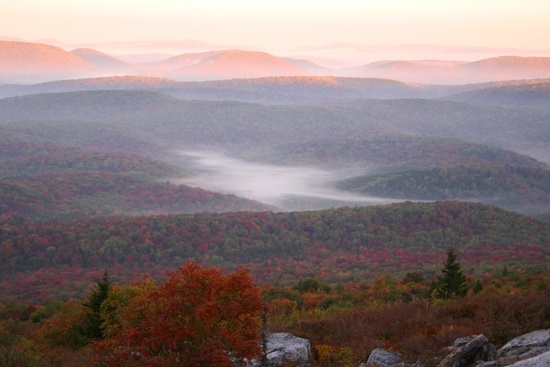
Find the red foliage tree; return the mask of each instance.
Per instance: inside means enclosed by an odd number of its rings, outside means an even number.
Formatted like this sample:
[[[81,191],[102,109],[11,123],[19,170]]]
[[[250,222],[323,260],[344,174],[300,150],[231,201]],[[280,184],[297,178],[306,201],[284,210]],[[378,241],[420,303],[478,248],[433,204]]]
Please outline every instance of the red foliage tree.
[[[108,354],[108,366],[229,366],[232,359],[251,358],[260,354],[259,343],[261,328],[260,315],[263,309],[260,289],[253,284],[247,269],[240,268],[230,275],[223,275],[220,270],[201,267],[192,261],[171,274],[164,284],[151,286],[150,283],[143,292],[139,293],[122,308],[118,318],[119,326],[110,328],[106,340],[98,346]]]

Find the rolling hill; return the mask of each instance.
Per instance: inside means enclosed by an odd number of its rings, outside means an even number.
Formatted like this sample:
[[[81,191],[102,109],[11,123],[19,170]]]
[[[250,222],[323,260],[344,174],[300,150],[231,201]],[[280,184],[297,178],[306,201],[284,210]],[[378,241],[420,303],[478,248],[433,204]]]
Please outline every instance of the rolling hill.
[[[504,208],[530,214],[543,214],[548,212],[550,208],[550,171],[542,168],[526,167],[511,165],[478,164],[446,166],[434,168],[427,168],[387,174],[354,177],[341,182],[340,187],[355,192],[374,195],[416,200],[456,200],[481,201]]]
[[[95,215],[107,215],[120,214],[143,215],[183,213],[248,211],[268,211],[276,208],[258,202],[231,195],[216,193],[183,185],[175,185],[168,182],[160,182],[148,177],[131,173],[115,173],[105,171],[69,172],[37,175],[29,177],[4,179],[0,179],[0,206],[3,219],[13,216],[42,220],[46,219],[50,221],[60,217],[83,217]]]
[[[544,169],[549,161],[547,143],[549,139],[547,127],[550,111],[535,109],[490,107],[446,101],[411,99],[385,100],[346,100],[314,105],[265,105],[237,102],[184,101],[159,93],[141,90],[97,90],[76,92],[39,94],[0,100],[0,129],[7,150],[15,142],[33,142],[22,145],[50,151],[48,143],[61,147],[60,151],[77,148],[95,152],[140,154],[172,163],[201,174],[193,159],[185,158],[178,152],[208,150],[222,152],[225,157],[241,160],[250,164],[276,166],[316,167],[330,171],[335,180],[375,173],[404,171],[462,164],[512,165]],[[343,204],[330,201],[311,204],[302,197],[287,199],[267,202],[287,209],[330,207]],[[522,212],[533,212],[532,203],[527,199],[512,208]],[[17,171],[18,163],[10,161],[6,169]],[[37,162],[44,161],[44,167],[48,167],[46,158],[39,156]],[[510,188],[511,196],[520,191],[516,188]],[[232,177],[242,179],[237,171]],[[290,195],[302,195],[294,190]],[[544,200],[539,200],[538,206],[544,205]],[[325,199],[335,200],[332,194]]]
[[[30,83],[38,81],[61,79],[86,75],[92,75],[98,71],[95,66],[76,55],[57,47],[43,44],[11,41],[0,41],[0,83]]]
[[[263,162],[272,164],[313,165],[324,167],[367,167],[372,171],[384,170],[399,171],[407,170],[413,167],[422,168],[453,164],[512,164],[525,167],[544,168],[546,165],[526,155],[521,155],[505,149],[462,141],[456,139],[399,134],[371,134],[340,139],[332,138],[276,146],[264,153],[250,158]]]
[[[359,77],[377,77],[395,79],[406,82],[413,82],[435,84],[456,84],[477,83],[521,79],[538,79],[550,77],[550,57],[531,57],[501,56],[503,57],[490,58],[472,62],[449,61],[443,60],[397,61],[384,61],[371,63],[359,68],[349,70],[347,75]]]
[[[547,149],[550,138],[547,123],[550,118],[550,111],[531,109],[482,106],[446,101],[413,99],[333,101],[320,106],[311,105],[273,106],[235,102],[182,101],[163,94],[146,91],[118,91],[113,90],[44,94],[0,99],[1,121],[66,121],[66,126],[82,127],[68,121],[102,121],[121,135],[141,135],[145,141],[158,143],[162,141],[169,141],[172,148],[176,142],[180,147],[201,145],[221,148],[242,153],[247,150],[261,147],[325,139],[335,139],[379,133],[400,133],[453,138],[465,141],[495,146],[531,156],[544,162],[550,162],[550,154]]]
[[[209,80],[243,78],[254,78],[272,76],[280,76],[309,75],[310,73],[285,61],[280,58],[264,52],[235,50],[229,50],[220,52],[205,58],[194,64],[166,72],[165,76],[181,80]]]
[[[168,78],[129,75],[55,81],[28,85],[15,84],[0,85],[0,98],[42,93],[52,93],[93,90],[111,90],[134,89],[156,91],[179,98],[193,100],[229,100],[269,104],[309,104],[320,103],[330,100],[355,99],[389,99],[418,98],[431,99],[438,98],[478,104],[518,107],[531,107],[544,108],[548,98],[545,84],[549,83],[550,79],[533,79],[486,83],[459,85],[433,85],[413,83],[405,83],[394,80],[374,78],[355,78],[324,76],[294,76],[223,80],[196,82],[178,82]],[[477,94],[473,92],[482,89],[486,90],[481,98],[477,98]],[[473,93],[471,98],[466,94],[462,97],[460,93]]]
[[[183,68],[200,62],[210,57],[217,55],[221,53],[221,51],[207,51],[209,52],[193,53],[189,53],[183,54],[166,59],[161,61],[148,63],[143,63],[137,66],[145,70],[171,70]]]
[[[497,85],[489,87],[457,94],[446,97],[443,99],[461,102],[494,106],[500,106],[523,107],[531,108],[550,109],[550,81],[535,83],[522,82],[514,83],[507,83],[504,85]]]
[[[269,104],[284,104],[312,103],[332,99],[347,99],[364,98],[383,99],[432,97],[463,92],[464,88],[445,87],[407,84],[392,80],[369,78],[348,78],[324,76],[294,76],[241,79],[195,82],[179,82],[166,78],[139,76],[113,76],[107,77],[56,81],[27,85],[0,85],[0,98],[43,93],[52,93],[94,90],[106,90],[137,89],[155,91],[185,99],[220,100],[248,101]]]
[[[106,54],[96,50],[89,48],[81,48],[71,51],[71,52],[95,66],[105,73],[109,72],[116,73],[129,72],[135,68],[132,65]]]
[[[87,289],[80,281],[100,269],[108,269],[121,278],[145,269],[150,274],[163,275],[165,270],[179,266],[190,257],[204,265],[215,265],[227,270],[242,265],[249,267],[257,283],[295,284],[299,279],[311,277],[340,284],[370,280],[384,274],[402,275],[412,271],[434,276],[450,245],[460,252],[462,265],[468,274],[477,275],[498,272],[505,266],[510,270],[519,269],[546,272],[549,261],[550,225],[519,214],[480,204],[452,202],[409,203],[373,207],[347,208],[289,213],[253,213],[199,214],[141,217],[100,217],[40,223],[24,221],[4,223],[0,236],[1,243],[6,244],[0,260],[7,265],[0,268],[4,283],[0,297],[16,296],[33,300],[43,295],[51,296],[54,290],[63,292],[64,297],[82,294]],[[60,285],[57,278],[47,276],[51,272],[61,272],[71,281]]]

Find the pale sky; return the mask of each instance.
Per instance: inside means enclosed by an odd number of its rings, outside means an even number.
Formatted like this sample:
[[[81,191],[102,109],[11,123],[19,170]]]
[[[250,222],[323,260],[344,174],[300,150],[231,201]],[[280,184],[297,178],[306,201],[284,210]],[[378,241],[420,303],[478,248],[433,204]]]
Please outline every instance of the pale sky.
[[[26,40],[55,39],[72,44],[94,42],[152,40],[186,40],[190,39],[219,44],[241,45],[269,50],[305,46],[320,46],[335,42],[346,42],[364,45],[388,44],[392,45],[413,44],[436,44],[454,46],[506,47],[532,49],[550,49],[550,0],[306,0],[230,0],[0,0],[0,36],[21,38]]]

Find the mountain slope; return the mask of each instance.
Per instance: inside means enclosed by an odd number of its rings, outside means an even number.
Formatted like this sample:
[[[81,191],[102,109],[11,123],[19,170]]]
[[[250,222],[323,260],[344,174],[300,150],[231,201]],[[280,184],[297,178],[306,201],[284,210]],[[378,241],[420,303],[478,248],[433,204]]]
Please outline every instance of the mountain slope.
[[[399,134],[369,134],[369,135],[338,139],[334,138],[296,143],[276,146],[262,155],[254,156],[253,159],[273,164],[313,165],[325,167],[363,166],[373,170],[386,169],[394,172],[411,169],[411,167],[422,168],[453,164],[512,164],[527,167],[541,168],[545,165],[528,156],[518,154],[504,149],[461,141],[456,139]]]
[[[198,62],[166,73],[165,75],[175,79],[194,80],[206,80],[223,79],[246,78],[253,78],[273,76],[309,75],[309,72],[290,64],[275,56],[264,52],[233,50],[229,50],[217,53]]]
[[[209,52],[193,53],[187,53],[172,57],[162,61],[147,63],[143,63],[137,66],[143,69],[150,70],[172,70],[181,68],[195,64],[202,61],[207,58],[217,55],[221,53],[221,51],[207,51]]]
[[[78,56],[54,46],[35,43],[20,42],[0,41],[0,83],[27,82],[48,79],[60,79],[90,74],[98,70],[95,66]]]
[[[469,164],[420,169],[380,175],[362,176],[354,177],[341,182],[340,187],[355,192],[385,197],[391,197],[415,200],[460,200],[479,201],[504,208],[530,214],[542,214],[548,212],[550,207],[550,171],[542,168],[487,164]]]
[[[132,70],[133,66],[129,64],[111,56],[96,50],[88,48],[79,48],[70,52],[76,55],[99,68],[102,72],[126,72]]]
[[[457,94],[446,97],[444,99],[453,101],[496,106],[526,107],[531,108],[550,109],[550,80],[549,82],[533,83],[520,83],[500,85]]]
[[[505,56],[485,59],[473,62],[459,62],[439,60],[403,61],[393,61],[375,62],[362,67],[349,70],[350,76],[369,77],[380,77],[400,80],[406,82],[416,82],[436,84],[460,84],[523,79],[537,79],[550,77],[550,57],[528,57]]]
[[[0,204],[3,216],[23,216],[27,218],[52,219],[56,217],[123,214],[141,215],[206,212],[256,211],[267,211],[275,208],[264,204],[232,195],[216,193],[183,185],[175,185],[168,182],[159,182],[149,178],[130,173],[114,173],[107,171],[90,171],[86,172],[69,172],[39,175],[25,178],[0,179]]]

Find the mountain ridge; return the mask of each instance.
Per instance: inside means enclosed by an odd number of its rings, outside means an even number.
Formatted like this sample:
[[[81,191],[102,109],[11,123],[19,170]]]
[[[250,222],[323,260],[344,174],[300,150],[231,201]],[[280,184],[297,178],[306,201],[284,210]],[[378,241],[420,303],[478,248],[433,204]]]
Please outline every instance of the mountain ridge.
[[[97,67],[78,56],[62,49],[58,47],[36,43],[8,41],[0,41],[0,81],[17,80],[25,82],[32,82],[46,78],[52,80],[94,73],[98,71]]]

